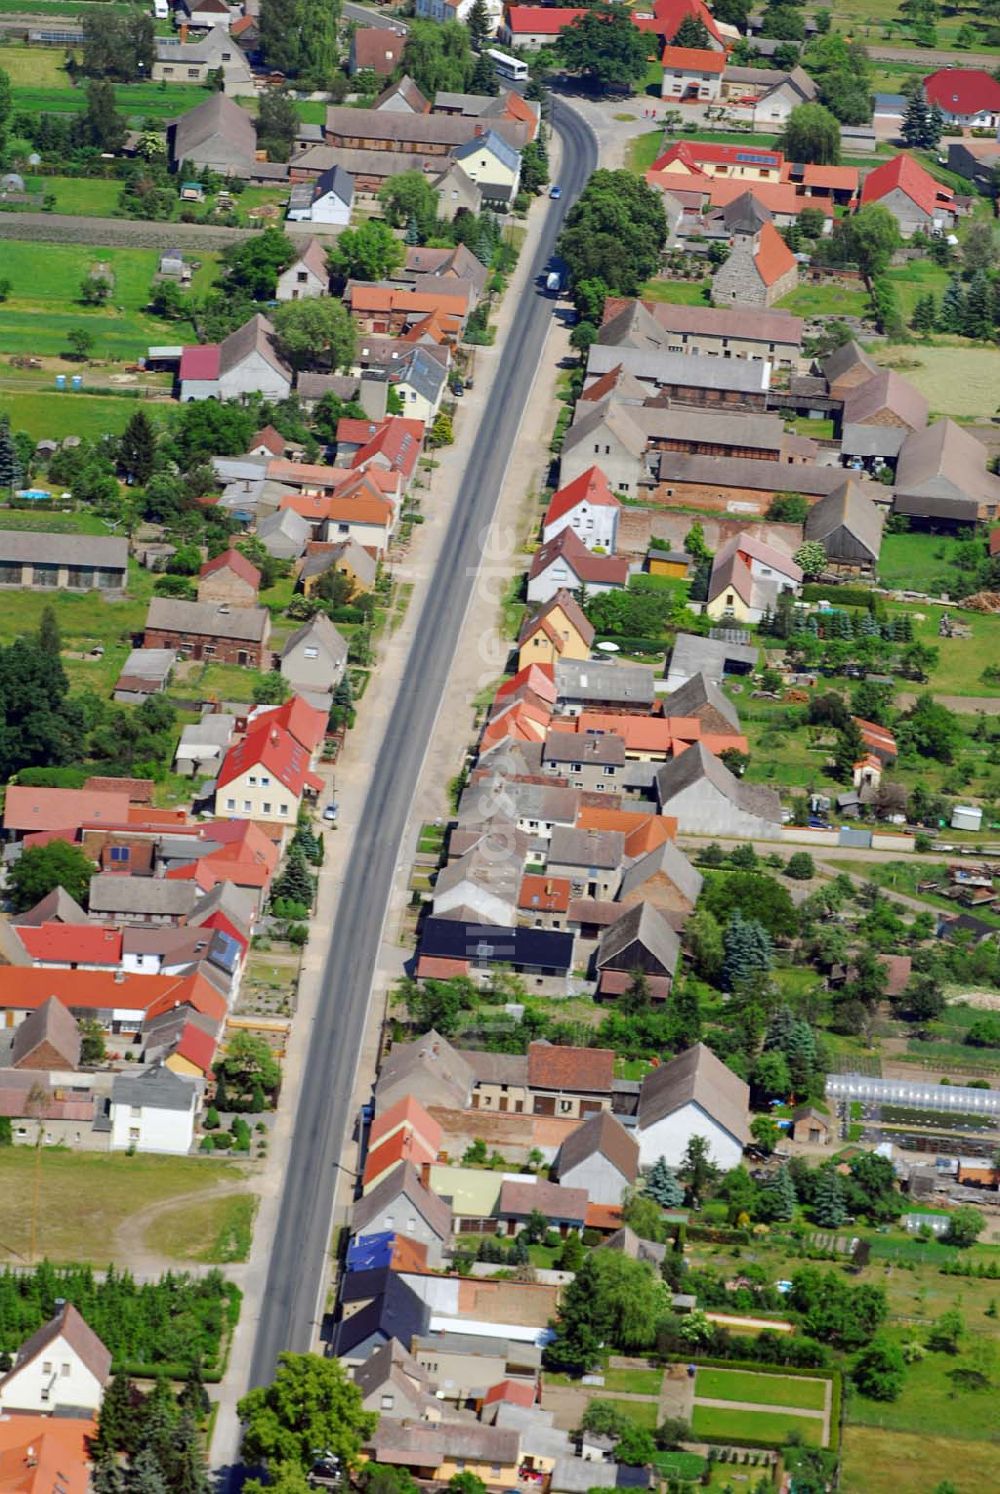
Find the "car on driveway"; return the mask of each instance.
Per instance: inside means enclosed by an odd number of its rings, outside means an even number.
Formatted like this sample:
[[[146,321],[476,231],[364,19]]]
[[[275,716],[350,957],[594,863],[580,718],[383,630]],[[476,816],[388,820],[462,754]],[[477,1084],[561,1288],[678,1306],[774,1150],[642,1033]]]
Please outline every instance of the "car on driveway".
[[[335,802],[326,805],[323,811],[323,820],[329,823],[336,823],[339,812],[339,807]]]

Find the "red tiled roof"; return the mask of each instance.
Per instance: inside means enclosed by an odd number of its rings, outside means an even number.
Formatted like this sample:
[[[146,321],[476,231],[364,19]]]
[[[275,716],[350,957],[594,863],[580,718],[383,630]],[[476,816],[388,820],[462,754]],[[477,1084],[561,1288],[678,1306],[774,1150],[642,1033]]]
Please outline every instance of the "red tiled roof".
[[[615,1056],[612,1050],[570,1047],[534,1041],[528,1048],[528,1084],[533,1088],[610,1093],[612,1086]]]
[[[522,879],[518,899],[518,908],[528,912],[567,912],[570,900],[571,886],[569,879],[527,873]]]
[[[264,723],[227,751],[218,776],[217,787],[221,789],[251,769],[259,766],[266,769],[291,793],[297,797],[301,796],[309,766],[309,754],[285,728]]]
[[[945,68],[933,73],[924,78],[924,90],[928,103],[937,105],[945,114],[972,115],[985,111],[1000,111],[1000,82],[987,71],[980,69]]]
[[[523,688],[528,688],[542,700],[553,705],[556,699],[553,665],[532,663],[523,668],[499,687],[494,698],[494,704],[514,695]]]
[[[585,1218],[585,1227],[601,1230],[615,1231],[621,1227],[623,1222],[621,1206],[596,1203],[588,1203]]]
[[[537,1397],[537,1387],[534,1381],[505,1379],[490,1387],[483,1398],[483,1404],[488,1405],[504,1402],[528,1408],[534,1407]]]
[[[588,14],[587,9],[554,7],[516,6],[506,8],[506,24],[512,35],[540,35],[555,36],[581,16]]]
[[[697,170],[701,163],[733,166],[745,163],[747,156],[751,156],[754,165],[780,170],[784,162],[783,153],[756,147],[749,143],[744,146],[721,144],[710,142],[684,140],[674,144],[653,163],[652,170],[658,171],[678,160],[690,170]]]
[[[846,190],[856,192],[860,173],[856,167],[827,165],[809,163],[804,166],[801,179],[804,186],[824,187],[833,190]]]
[[[46,788],[12,785],[6,789],[4,813],[4,829],[22,832],[37,831],[76,831],[86,822],[109,824],[127,822],[129,807],[128,790],[120,793],[62,788]]]
[[[552,495],[543,523],[544,527],[562,517],[584,502],[594,506],[604,506],[620,509],[621,503],[614,495],[606,477],[598,466],[592,466]]]
[[[86,1494],[90,1486],[89,1473],[90,1442],[98,1429],[93,1418],[66,1418],[28,1414],[11,1414],[0,1418],[0,1491],[4,1494],[52,1494],[55,1489],[64,1494]]]
[[[105,926],[51,922],[32,927],[25,926],[18,928],[18,938],[33,961],[41,964],[95,965],[116,967],[120,964],[122,949],[122,934],[120,929]]]
[[[929,216],[939,207],[950,207],[954,194],[950,189],[941,185],[911,156],[902,153],[873,170],[865,178],[861,191],[861,203],[866,204],[879,201],[890,192],[899,189]]]
[[[210,381],[219,378],[221,357],[221,344],[206,344],[183,347],[179,368],[179,376],[181,380],[201,380]]]
[[[794,254],[782,238],[772,223],[768,222],[761,226],[755,260],[757,270],[765,286],[772,286],[796,264]]]
[[[407,479],[412,475],[422,449],[425,427],[422,421],[393,416],[385,420],[377,430],[355,454],[351,464],[354,469],[364,467],[379,455],[391,470],[402,472]]]
[[[382,1142],[369,1150],[363,1174],[363,1184],[368,1186],[401,1162],[410,1162],[417,1166],[435,1161],[436,1150],[432,1150],[415,1130],[405,1127],[394,1132]]]
[[[221,1020],[227,1011],[225,999],[199,974],[183,977],[127,973],[116,978],[112,972],[81,970],[52,970],[41,967],[9,967],[0,967],[0,1010],[34,1010],[53,997],[70,1009],[119,1009],[145,1012],[148,1018],[186,1003],[216,1020]]]
[[[285,447],[285,439],[272,425],[268,424],[256,432],[252,438],[248,449],[252,451],[262,445],[275,457],[279,457],[283,455]],[[235,28],[231,28],[231,33]]]
[[[380,76],[389,77],[402,56],[405,37],[381,26],[360,27],[355,31],[353,42],[355,63],[359,69],[370,69]]]
[[[263,725],[274,725],[285,729],[304,747],[312,754],[325,740],[328,717],[327,713],[309,705],[301,696],[294,695],[281,706],[257,713],[252,716],[248,729],[252,731]]]
[[[190,1021],[185,1026],[175,1050],[176,1054],[191,1063],[204,1074],[208,1074],[211,1069],[216,1047],[215,1039],[207,1032]]]
[[[722,73],[726,65],[726,56],[724,52],[705,48],[692,48],[668,45],[664,50],[661,60],[665,71],[692,71],[701,73],[710,72]]]
[[[204,577],[228,569],[245,581],[256,591],[259,587],[261,579],[261,571],[239,551],[234,548],[230,548],[201,566],[199,574]]]
[[[407,1095],[376,1117],[372,1123],[368,1140],[369,1148],[375,1148],[381,1140],[401,1125],[418,1131],[437,1152],[443,1135],[442,1128],[413,1096]],[[467,962],[450,961],[454,964]]]
[[[633,12],[633,19],[640,29],[651,31],[663,37],[665,42],[671,42],[684,21],[689,15],[702,23],[710,37],[722,44],[723,38],[711,13],[702,0],[654,0],[651,18],[642,12]]]
[[[421,954],[418,959],[417,972],[417,978],[446,980],[457,976],[468,975],[470,966],[469,961]]]
[[[623,556],[596,555],[589,551],[571,527],[567,527],[537,549],[528,575],[533,579],[544,573],[557,559],[564,559],[581,582],[626,586],[628,579],[628,559]]]

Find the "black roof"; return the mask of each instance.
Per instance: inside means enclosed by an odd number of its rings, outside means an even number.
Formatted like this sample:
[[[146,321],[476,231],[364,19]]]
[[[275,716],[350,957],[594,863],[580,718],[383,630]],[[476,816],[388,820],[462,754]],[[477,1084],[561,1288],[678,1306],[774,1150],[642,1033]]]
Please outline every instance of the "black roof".
[[[388,1279],[392,1274],[388,1267],[350,1271],[344,1275],[341,1290],[341,1299],[346,1302],[367,1300],[382,1296],[385,1292]]]
[[[565,973],[572,967],[573,936],[568,933],[531,928],[509,928],[459,920],[430,917],[424,923],[420,953],[430,956],[469,960],[479,964],[503,963],[518,966],[534,966]]]
[[[408,1349],[414,1336],[425,1334],[430,1326],[430,1309],[395,1272],[387,1271],[384,1291],[380,1296],[347,1319],[342,1319],[335,1327],[332,1350],[338,1356],[347,1355],[374,1335],[385,1341],[395,1338]],[[348,1277],[356,1275],[382,1275],[381,1273],[348,1273]]]

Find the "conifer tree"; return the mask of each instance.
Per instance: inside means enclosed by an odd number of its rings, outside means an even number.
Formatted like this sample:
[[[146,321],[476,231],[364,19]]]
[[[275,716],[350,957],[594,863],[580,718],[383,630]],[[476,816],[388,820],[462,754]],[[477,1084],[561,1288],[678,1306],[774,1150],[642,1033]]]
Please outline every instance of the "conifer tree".
[[[778,1222],[789,1222],[794,1216],[797,1198],[793,1181],[787,1167],[783,1165],[768,1181],[760,1194],[760,1212],[769,1219]]]
[[[813,1204],[815,1219],[820,1226],[826,1228],[838,1228],[843,1222],[846,1216],[843,1188],[839,1177],[832,1167],[824,1167],[819,1172]]]
[[[721,977],[723,989],[731,991],[753,980],[756,976],[767,973],[771,969],[772,953],[771,939],[758,920],[744,918],[739,909],[733,909],[723,937],[724,953]]]
[[[962,329],[963,335],[978,340],[983,340],[991,337],[993,329],[993,297],[991,285],[985,271],[981,269],[975,272],[969,285],[965,301]]]
[[[152,423],[144,410],[139,409],[131,416],[119,441],[118,456],[118,466],[128,482],[144,485],[152,475],[155,464],[157,442],[156,433]]]
[[[683,1202],[684,1191],[673,1171],[669,1168],[664,1157],[660,1156],[654,1164],[646,1178],[644,1190],[656,1203],[665,1208],[676,1208]]]
[[[9,417],[3,413],[0,417],[0,490],[5,489],[10,493],[22,479],[22,468],[16,444],[10,429]]]
[[[492,22],[486,0],[474,0],[466,16],[465,22],[469,35],[470,44],[475,51],[480,51],[489,41],[492,35]]]
[[[940,331],[962,334],[965,315],[965,295],[961,280],[956,275],[950,281],[942,297],[938,325]]]
[[[919,90],[913,94],[906,107],[901,127],[901,134],[905,143],[912,148],[925,148],[930,145],[930,111],[923,91]]]

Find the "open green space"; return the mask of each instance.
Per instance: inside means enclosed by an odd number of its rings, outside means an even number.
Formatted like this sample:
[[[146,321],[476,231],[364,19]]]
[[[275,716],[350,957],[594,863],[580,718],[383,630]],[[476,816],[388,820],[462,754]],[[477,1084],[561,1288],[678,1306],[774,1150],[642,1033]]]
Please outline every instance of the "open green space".
[[[878,569],[880,583],[890,588],[925,592],[932,595],[948,593],[961,575],[954,562],[955,544],[951,539],[924,532],[913,531],[908,533],[885,532],[883,536]]]
[[[680,305],[703,305],[708,303],[709,297],[710,280],[697,281],[664,279],[652,279],[644,284],[640,292],[642,299]]]
[[[112,216],[117,208],[122,186],[120,181],[113,179],[61,177],[55,176],[30,176],[25,178],[26,190],[51,195],[55,198],[55,213],[77,216]]]
[[[654,1400],[647,1401],[625,1400],[604,1397],[603,1393],[598,1392],[601,1401],[607,1399],[607,1403],[623,1415],[627,1416],[639,1426],[652,1430],[658,1425],[658,1403]]]
[[[110,531],[104,521],[95,514],[83,511],[66,513],[56,511],[36,512],[25,510],[0,508],[0,530],[12,530],[55,533],[75,533],[106,536]]]
[[[996,1447],[987,1442],[915,1433],[905,1434],[873,1428],[848,1425],[844,1430],[840,1487],[844,1494],[900,1494],[904,1491],[931,1491],[946,1481],[960,1494],[979,1494],[994,1484],[996,1476]]]
[[[973,1366],[976,1353],[975,1340],[970,1338],[957,1355],[929,1352],[927,1357],[908,1366],[902,1391],[897,1401],[877,1402],[851,1394],[847,1406],[847,1421],[852,1424],[926,1435],[956,1437],[972,1441],[994,1441],[996,1428],[990,1415],[990,1407],[995,1404],[995,1390],[988,1384],[979,1390],[962,1389],[962,1373]]]
[[[868,297],[863,287],[836,283],[815,285],[801,284],[777,303],[777,307],[803,317],[864,317],[868,307]]]
[[[193,1193],[207,1193],[223,1183],[239,1182],[245,1171],[234,1164],[188,1158],[147,1155],[100,1154],[51,1148],[13,1148],[0,1150],[0,1196],[19,1202],[17,1207],[5,1209],[0,1232],[0,1260],[29,1261],[34,1237],[34,1259],[106,1265],[110,1261],[127,1268],[133,1262],[115,1258],[115,1236],[121,1226],[155,1204]],[[36,1165],[40,1184],[35,1192]],[[37,1195],[37,1215],[32,1203]]]
[[[696,1403],[693,1408],[692,1427],[695,1438],[738,1443],[744,1438],[779,1446],[787,1442],[792,1434],[798,1434],[807,1445],[822,1446],[822,1418],[782,1413],[776,1410],[766,1411],[735,1410],[704,1406]]]
[[[659,1395],[664,1375],[662,1369],[623,1368],[610,1367],[604,1372],[604,1381],[606,1389],[640,1394]]]
[[[680,1451],[658,1452],[653,1459],[654,1466],[663,1479],[698,1480],[706,1468],[706,1459],[699,1454]]]
[[[9,414],[12,429],[25,431],[36,439],[61,439],[69,435],[96,438],[105,433],[121,433],[137,406],[137,401],[132,398],[88,395],[84,393],[58,392],[53,389],[43,392],[0,391],[0,411]],[[146,404],[148,411],[160,408]]]
[[[0,590],[0,642],[9,642],[18,636],[38,630],[43,609],[55,606],[64,645],[69,650],[87,651],[96,645],[127,644],[134,633],[142,629],[153,579],[150,573],[144,573],[133,567],[130,571],[130,597],[119,601],[105,600],[97,590],[80,595],[60,592]]]
[[[247,1192],[224,1195],[178,1206],[159,1215],[146,1231],[144,1242],[148,1250],[179,1261],[222,1264],[246,1261],[250,1251],[253,1223],[258,1203],[257,1195]]]
[[[878,363],[901,373],[917,387],[930,404],[932,416],[947,415],[959,420],[992,420],[997,404],[996,350],[950,338],[947,344],[901,346],[887,345],[878,349]]]
[[[706,1368],[698,1370],[695,1395],[702,1398],[752,1402],[769,1407],[791,1407],[821,1411],[824,1407],[827,1381],[820,1379],[774,1375],[749,1371]]]
[[[63,54],[57,48],[35,47],[13,44],[3,47],[3,69],[9,77],[15,95],[21,86],[60,88],[71,88],[70,80],[65,70]]]
[[[664,132],[661,127],[634,138],[629,144],[627,150],[627,168],[637,175],[643,175],[649,170],[664,148]]]

